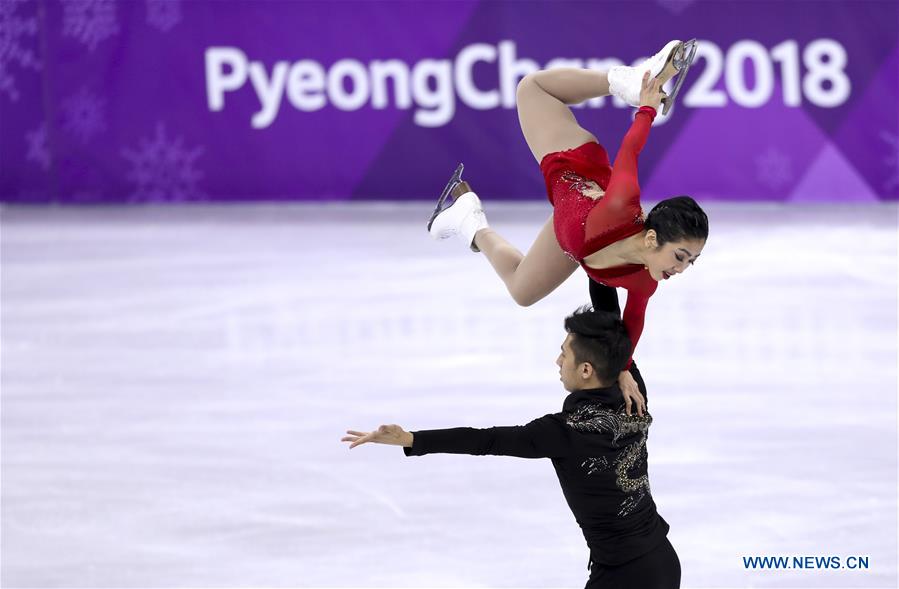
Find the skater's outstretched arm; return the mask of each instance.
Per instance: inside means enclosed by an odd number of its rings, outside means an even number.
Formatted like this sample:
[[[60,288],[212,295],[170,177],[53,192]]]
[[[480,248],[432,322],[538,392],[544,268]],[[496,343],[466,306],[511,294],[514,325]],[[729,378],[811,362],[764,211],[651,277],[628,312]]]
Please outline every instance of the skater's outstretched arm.
[[[506,426],[481,429],[466,427],[408,432],[396,425],[383,425],[371,433],[348,430],[349,435],[341,440],[352,443],[350,448],[369,442],[403,446],[407,456],[417,456],[434,453],[445,453],[479,455],[501,455],[528,458],[561,457],[571,453],[573,445],[562,414],[550,414],[522,426]]]

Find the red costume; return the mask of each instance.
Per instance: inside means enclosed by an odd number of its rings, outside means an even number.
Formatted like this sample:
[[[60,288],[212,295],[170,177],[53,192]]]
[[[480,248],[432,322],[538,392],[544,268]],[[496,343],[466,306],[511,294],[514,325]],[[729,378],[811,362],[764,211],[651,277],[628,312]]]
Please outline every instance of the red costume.
[[[584,258],[611,244],[641,232],[644,228],[637,172],[637,158],[645,143],[656,112],[652,107],[644,106],[639,109],[629,130],[622,141],[614,166],[610,165],[607,153],[602,146],[594,142],[586,143],[574,149],[547,154],[539,164],[545,179],[549,199],[554,208],[554,227],[557,240],[562,250],[583,267],[590,278],[604,285],[624,288],[629,292],[622,317],[635,349],[643,329],[646,306],[658,284],[641,264],[631,264],[604,269],[593,269],[584,264]],[[592,179],[606,192],[603,196],[595,199],[582,193]]]

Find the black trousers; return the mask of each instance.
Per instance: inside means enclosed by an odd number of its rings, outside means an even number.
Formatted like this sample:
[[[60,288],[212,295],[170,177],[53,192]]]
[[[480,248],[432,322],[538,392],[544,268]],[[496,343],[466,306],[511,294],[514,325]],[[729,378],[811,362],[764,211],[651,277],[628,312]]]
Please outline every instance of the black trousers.
[[[590,296],[592,304],[595,310],[605,311],[614,313],[620,318],[621,312],[616,289],[613,287],[605,286],[591,279],[588,279]],[[648,405],[647,391],[644,381],[635,361],[632,361],[630,371],[636,382],[640,391]]]
[[[649,552],[635,559],[620,565],[612,566],[591,563],[591,575],[584,589],[680,589],[681,568],[678,556],[666,537],[659,545]]]

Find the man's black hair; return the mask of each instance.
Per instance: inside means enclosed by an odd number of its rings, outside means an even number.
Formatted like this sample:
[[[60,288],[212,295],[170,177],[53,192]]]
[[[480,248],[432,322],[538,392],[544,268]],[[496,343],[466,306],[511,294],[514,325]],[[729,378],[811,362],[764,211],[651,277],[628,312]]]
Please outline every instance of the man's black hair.
[[[586,362],[591,364],[599,379],[605,386],[616,382],[619,374],[623,369],[631,355],[632,344],[623,322],[619,317],[612,313],[594,310],[591,306],[582,306],[564,320],[565,330],[573,336],[569,342],[577,365]]]

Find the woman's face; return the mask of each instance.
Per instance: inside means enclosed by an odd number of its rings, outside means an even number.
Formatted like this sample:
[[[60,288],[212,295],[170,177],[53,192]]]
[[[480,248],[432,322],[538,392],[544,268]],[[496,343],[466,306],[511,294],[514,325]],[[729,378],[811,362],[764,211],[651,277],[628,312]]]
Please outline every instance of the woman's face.
[[[696,261],[705,245],[705,241],[699,240],[686,240],[675,242],[669,242],[660,247],[657,246],[654,230],[647,235],[648,252],[645,257],[649,272],[652,278],[657,281],[665,280],[683,272]]]

